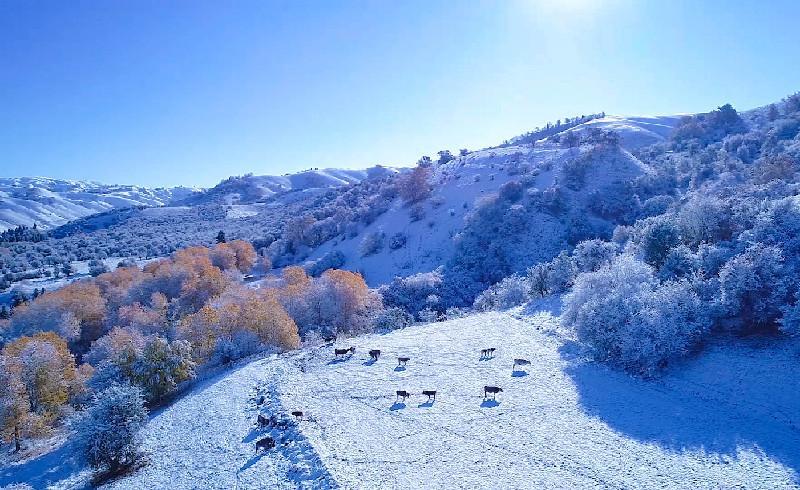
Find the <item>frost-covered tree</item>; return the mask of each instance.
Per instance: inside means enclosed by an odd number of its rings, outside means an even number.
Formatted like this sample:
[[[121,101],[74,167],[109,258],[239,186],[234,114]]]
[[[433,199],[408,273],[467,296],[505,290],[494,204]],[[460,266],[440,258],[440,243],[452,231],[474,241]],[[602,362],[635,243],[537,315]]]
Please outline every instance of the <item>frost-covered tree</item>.
[[[565,298],[563,320],[566,325],[574,329],[579,339],[587,345],[596,359],[644,376],[651,376],[670,361],[684,355],[700,341],[709,323],[699,299],[687,282],[677,282],[660,285],[650,266],[624,253],[595,272],[579,274],[572,290]]]
[[[430,175],[430,169],[426,166],[419,165],[403,176],[400,181],[399,186],[399,193],[402,199],[407,203],[414,204],[426,199],[430,196],[431,190],[429,181]]]
[[[85,457],[90,465],[97,468],[105,468],[109,473],[114,474],[135,462],[139,455],[140,431],[147,421],[148,412],[144,405],[144,396],[139,388],[127,385],[112,385],[96,395],[91,405],[79,420],[76,429]]]
[[[756,244],[730,260],[720,269],[720,300],[737,330],[763,329],[775,326],[781,315],[781,308],[788,303],[787,279],[784,275],[784,256],[779,248]]]
[[[530,300],[531,296],[531,288],[527,279],[518,275],[511,275],[489,288],[478,296],[473,305],[476,310],[483,311],[505,309],[520,305]]]
[[[366,234],[362,240],[359,247],[359,254],[363,257],[369,256],[377,253],[383,248],[385,240],[385,234],[382,230],[378,230]]]

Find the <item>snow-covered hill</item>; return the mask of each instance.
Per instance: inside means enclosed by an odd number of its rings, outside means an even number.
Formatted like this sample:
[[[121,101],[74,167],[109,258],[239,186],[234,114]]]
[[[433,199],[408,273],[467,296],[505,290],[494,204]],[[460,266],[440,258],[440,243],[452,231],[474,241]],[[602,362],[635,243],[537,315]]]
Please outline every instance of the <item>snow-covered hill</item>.
[[[197,386],[191,393],[154,415],[143,433],[149,463],[132,476],[107,485],[115,489],[166,488],[377,488],[798,488],[800,463],[800,372],[792,348],[753,344],[712,346],[706,354],[656,381],[643,381],[585,360],[549,312],[486,313],[440,323],[415,326],[385,335],[371,335],[340,341],[339,346],[356,346],[354,357],[335,361],[329,345],[251,362]],[[12,483],[15,474],[42,489],[48,480],[75,483],[82,471],[64,449],[0,474],[0,484]],[[306,419],[284,431],[255,429],[256,415],[286,413],[301,409]],[[280,444],[269,452],[255,453],[255,441],[270,433]],[[502,386],[496,402],[483,400],[483,385]],[[533,365],[512,373],[513,358],[527,358]],[[494,359],[479,359],[480,348],[497,347]],[[378,363],[368,362],[368,349],[382,349]],[[396,389],[413,393],[404,404],[396,401]],[[428,403],[421,390],[437,390],[437,401]],[[397,356],[411,357],[406,369],[397,368]],[[267,403],[258,407],[256,399],[263,394]],[[769,347],[769,357],[757,352]]]
[[[62,180],[40,177],[22,177],[20,178],[0,178],[0,231],[20,225],[32,226],[35,222],[40,228],[51,228],[79,218],[112,209],[136,206],[163,206],[175,200],[183,199],[197,190],[185,187],[163,188],[150,188],[128,185],[111,185],[85,181]]]
[[[280,194],[334,188],[356,183],[368,178],[381,176],[398,172],[394,169],[380,166],[359,170],[337,169],[312,169],[292,174],[288,174],[281,176],[260,176],[248,175],[228,178],[212,188],[192,195],[186,202],[194,204],[207,203],[211,202],[229,204],[249,204],[265,200]]]
[[[423,203],[424,217],[418,220],[411,219],[411,208],[398,199],[394,201],[393,206],[353,238],[330,241],[317,248],[309,258],[315,260],[333,251],[340,251],[345,257],[344,267],[361,272],[369,284],[375,286],[391,281],[394,276],[406,276],[414,273],[430,271],[446,263],[454,252],[455,238],[464,228],[465,217],[474,210],[481,198],[496,193],[504,183],[528,176],[534,176],[533,187],[543,192],[566,180],[565,163],[586,156],[586,148],[566,148],[543,140],[534,146],[511,146],[475,151],[434,168],[432,174],[432,196]],[[559,186],[571,196],[573,206],[585,206],[593,192],[604,194],[609,187],[619,182],[628,182],[650,170],[622,147],[590,159],[585,178],[586,186],[577,193]],[[568,224],[545,212],[536,212],[526,216],[528,234],[519,237],[520,266],[548,260],[564,249]],[[388,245],[377,253],[362,258],[359,245],[366,235],[381,232],[387,235],[387,243],[393,234],[402,233],[406,238],[406,246],[393,250]]]
[[[622,146],[631,151],[638,148],[667,140],[679,121],[689,114],[679,114],[666,116],[608,116],[592,120],[568,130],[582,133],[593,128],[616,131],[620,136]]]

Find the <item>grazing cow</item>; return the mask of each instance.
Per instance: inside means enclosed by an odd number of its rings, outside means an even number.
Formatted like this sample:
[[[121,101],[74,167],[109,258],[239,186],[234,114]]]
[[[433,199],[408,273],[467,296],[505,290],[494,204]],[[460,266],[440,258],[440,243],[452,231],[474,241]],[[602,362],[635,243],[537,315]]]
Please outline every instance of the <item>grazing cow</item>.
[[[331,335],[333,336],[327,336],[323,337],[323,340],[324,342],[329,344],[335,342],[336,338],[337,338],[336,335]]]
[[[257,426],[262,429],[270,426],[272,421],[262,414],[259,414],[257,420]]]
[[[436,399],[436,395],[437,391],[433,390],[423,390],[421,395],[424,395],[428,397],[428,402],[432,401],[431,400],[431,398],[434,402]]]
[[[407,362],[411,359],[408,357],[398,357],[398,366],[401,366],[405,367]]]
[[[300,420],[302,419],[304,414],[303,413],[302,411],[293,411],[292,410],[291,415],[295,417],[295,419]]]
[[[407,391],[403,390],[397,390],[396,393],[397,397],[396,398],[396,402],[402,399],[403,403],[407,399],[410,395]]]
[[[264,437],[256,442],[256,453],[261,449],[267,450],[271,449],[275,447],[275,442],[273,438],[269,437]]]
[[[531,362],[528,360],[519,358],[515,358],[513,363],[512,370],[515,370],[516,366],[524,366],[531,365]]]
[[[343,349],[336,348],[335,351],[335,356],[337,357],[347,355],[353,355],[355,351],[355,347],[352,347]]]
[[[494,386],[488,386],[488,385],[484,387],[484,400],[486,400],[488,396],[488,394],[492,394],[492,400],[496,400],[496,394],[503,391],[502,388]]]
[[[257,405],[261,405],[265,403],[265,395],[264,397],[263,395],[259,397],[257,401]]]
[[[372,360],[372,361],[376,362],[378,359],[382,351],[375,349],[369,351],[369,354]]]
[[[485,348],[487,349],[483,349],[479,352],[481,353],[481,358],[490,358],[494,357],[494,355],[496,348]]]

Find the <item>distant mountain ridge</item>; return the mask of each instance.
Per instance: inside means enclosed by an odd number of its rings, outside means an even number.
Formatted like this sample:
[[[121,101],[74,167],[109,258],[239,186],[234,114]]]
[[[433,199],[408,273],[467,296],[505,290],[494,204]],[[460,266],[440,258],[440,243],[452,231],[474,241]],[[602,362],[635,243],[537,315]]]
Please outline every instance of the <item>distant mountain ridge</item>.
[[[35,222],[42,229],[52,228],[79,218],[113,209],[137,206],[162,206],[187,197],[198,190],[190,187],[150,188],[132,185],[106,184],[90,181],[56,179],[44,177],[16,177],[12,178],[0,178],[0,231],[22,225],[32,226]]]

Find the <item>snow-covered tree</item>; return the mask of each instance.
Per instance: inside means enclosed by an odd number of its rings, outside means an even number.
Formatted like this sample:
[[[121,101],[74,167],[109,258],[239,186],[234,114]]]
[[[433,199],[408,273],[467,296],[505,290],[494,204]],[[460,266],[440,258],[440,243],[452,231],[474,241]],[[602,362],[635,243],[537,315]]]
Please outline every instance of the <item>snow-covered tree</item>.
[[[112,385],[96,395],[93,402],[80,419],[76,428],[84,454],[89,464],[97,468],[105,468],[109,473],[113,474],[135,462],[139,455],[140,431],[147,421],[148,412],[144,405],[144,398],[139,388],[127,385]]]

